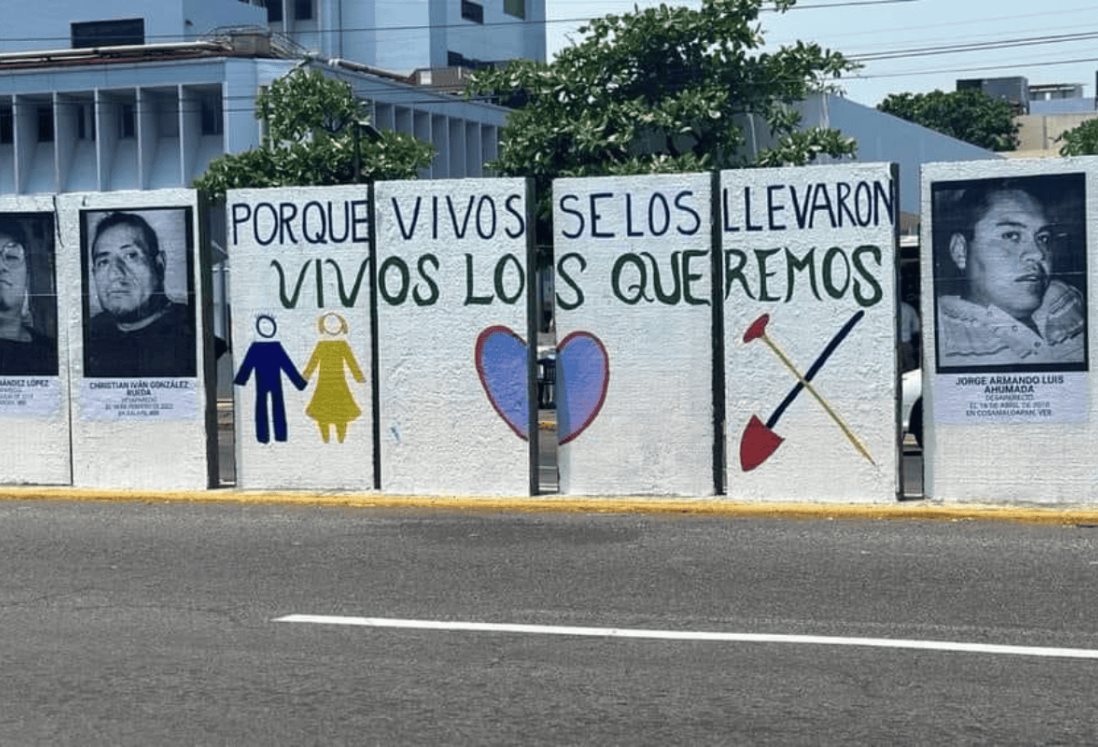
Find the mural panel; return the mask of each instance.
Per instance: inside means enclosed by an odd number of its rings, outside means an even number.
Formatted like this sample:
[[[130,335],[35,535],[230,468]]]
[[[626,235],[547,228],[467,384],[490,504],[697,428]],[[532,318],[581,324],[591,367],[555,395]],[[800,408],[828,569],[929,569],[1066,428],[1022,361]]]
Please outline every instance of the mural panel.
[[[0,199],[0,418],[7,423],[0,436],[0,483],[67,484],[71,481],[70,465],[68,371],[60,362],[67,347],[67,328],[58,325],[59,299],[57,288],[56,224],[52,198],[27,198]]]
[[[536,414],[531,405],[533,355],[531,245],[528,184],[515,179],[379,182],[375,188],[380,467],[382,489],[395,494],[524,494],[531,491],[531,453],[536,454]]]
[[[726,393],[727,494],[739,500],[869,502],[895,500],[901,484],[897,416],[898,369],[897,365],[896,216],[898,209],[895,167],[886,163],[800,168],[736,170],[721,173],[721,217]]]
[[[212,392],[207,386],[206,322],[203,318],[205,291],[201,275],[206,266],[200,255],[198,195],[190,190],[157,191],[65,195],[59,198],[63,245],[66,250],[61,266],[66,280],[65,291],[70,299],[79,299],[70,312],[72,327],[80,330],[70,349],[69,370],[76,384],[73,429],[73,483],[88,487],[204,488],[216,478]]]
[[[375,486],[369,202],[366,186],[231,190],[227,197],[227,230],[232,269],[233,346],[236,368],[234,377],[237,485],[250,489],[328,489],[369,490]]]
[[[923,171],[923,274],[923,308],[934,321],[926,326],[928,358],[924,372],[926,411],[931,414],[926,440],[926,494],[946,499],[1048,501],[1094,499],[1095,460],[1073,447],[1094,437],[1089,288],[1093,284],[1096,159],[1045,159],[969,164],[928,164]]]
[[[714,444],[711,177],[708,173],[608,178],[555,180],[553,194],[557,353],[556,394],[561,493],[579,495],[710,495],[714,493]]]

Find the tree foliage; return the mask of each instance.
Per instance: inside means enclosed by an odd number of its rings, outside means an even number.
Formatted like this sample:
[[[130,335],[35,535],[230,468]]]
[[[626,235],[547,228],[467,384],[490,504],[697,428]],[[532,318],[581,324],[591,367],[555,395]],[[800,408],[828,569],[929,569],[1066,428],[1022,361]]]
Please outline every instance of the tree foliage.
[[[503,174],[534,176],[543,190],[554,177],[691,171],[758,165],[804,164],[821,154],[840,156],[854,153],[854,142],[833,130],[814,128],[801,130],[793,105],[854,66],[840,54],[801,42],[766,52],[760,50],[764,38],[758,18],[763,5],[785,12],[797,0],[703,0],[699,10],[661,5],[623,15],[606,15],[580,29],[587,37],[562,51],[551,64],[517,60],[502,68],[477,71],[469,92],[500,97],[503,102],[518,106],[502,133],[499,158],[491,165]],[[755,153],[747,146],[751,115],[765,142],[768,129],[773,137],[771,146]]]
[[[877,108],[882,111],[983,148],[996,151],[1014,150],[1018,144],[1017,134],[1019,127],[1015,121],[1015,113],[1011,104],[1004,100],[992,97],[979,90],[966,89],[948,93],[937,90],[924,94],[901,93],[889,95]]]
[[[1064,156],[1098,155],[1098,119],[1089,119],[1076,127],[1063,133],[1056,141],[1063,143],[1059,153]]]
[[[434,153],[433,147],[405,134],[369,129],[374,137],[368,137],[361,127],[367,120],[365,108],[347,83],[324,76],[320,71],[298,68],[274,82],[256,99],[256,118],[267,122],[267,133],[260,147],[236,154],[228,154],[214,159],[203,176],[196,180],[195,186],[217,197],[234,188],[327,185],[356,182],[355,163],[356,136],[358,140],[361,180],[414,178],[418,170],[429,165]]]

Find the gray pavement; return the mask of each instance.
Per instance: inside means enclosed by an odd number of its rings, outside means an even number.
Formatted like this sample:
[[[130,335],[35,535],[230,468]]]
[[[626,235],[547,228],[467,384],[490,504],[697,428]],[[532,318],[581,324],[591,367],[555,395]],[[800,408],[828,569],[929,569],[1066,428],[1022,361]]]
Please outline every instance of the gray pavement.
[[[795,644],[601,638],[322,626],[273,622],[294,613],[454,621],[944,641],[1097,649],[1098,536],[1093,529],[972,522],[772,521],[705,517],[568,514],[525,515],[262,506],[11,501],[0,503],[0,741],[19,745],[280,744],[1094,744],[1098,739],[1094,660]]]

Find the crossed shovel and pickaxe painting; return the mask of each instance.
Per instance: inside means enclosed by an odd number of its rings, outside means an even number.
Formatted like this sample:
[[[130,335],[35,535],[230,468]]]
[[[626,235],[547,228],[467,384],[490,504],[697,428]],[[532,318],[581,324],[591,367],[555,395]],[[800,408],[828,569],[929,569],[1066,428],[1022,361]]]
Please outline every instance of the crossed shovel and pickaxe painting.
[[[785,411],[803,390],[807,390],[835,423],[858,452],[872,464],[876,466],[869,452],[849,427],[815,388],[811,382],[832,354],[866,314],[860,310],[835,334],[803,376],[796,366],[765,331],[770,319],[769,314],[763,314],[750,325],[743,336],[744,344],[760,338],[795,377],[798,381],[764,424],[754,413],[744,430],[740,444],[740,460],[743,471],[750,471],[761,465],[774,453],[784,440],[773,429]]]

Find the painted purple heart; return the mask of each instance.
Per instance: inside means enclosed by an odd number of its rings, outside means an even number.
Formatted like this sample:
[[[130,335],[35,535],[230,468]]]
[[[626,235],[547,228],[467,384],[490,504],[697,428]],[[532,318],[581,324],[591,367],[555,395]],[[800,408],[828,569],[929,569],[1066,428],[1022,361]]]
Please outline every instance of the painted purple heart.
[[[489,400],[499,415],[520,438],[527,440],[529,423],[527,376],[527,346],[524,340],[506,326],[493,326],[484,330],[477,338],[475,360],[479,378]]]
[[[592,333],[577,331],[566,336],[557,347],[556,374],[556,402],[559,444],[563,445],[575,439],[595,420],[605,401],[609,379],[609,358],[603,343]]]

